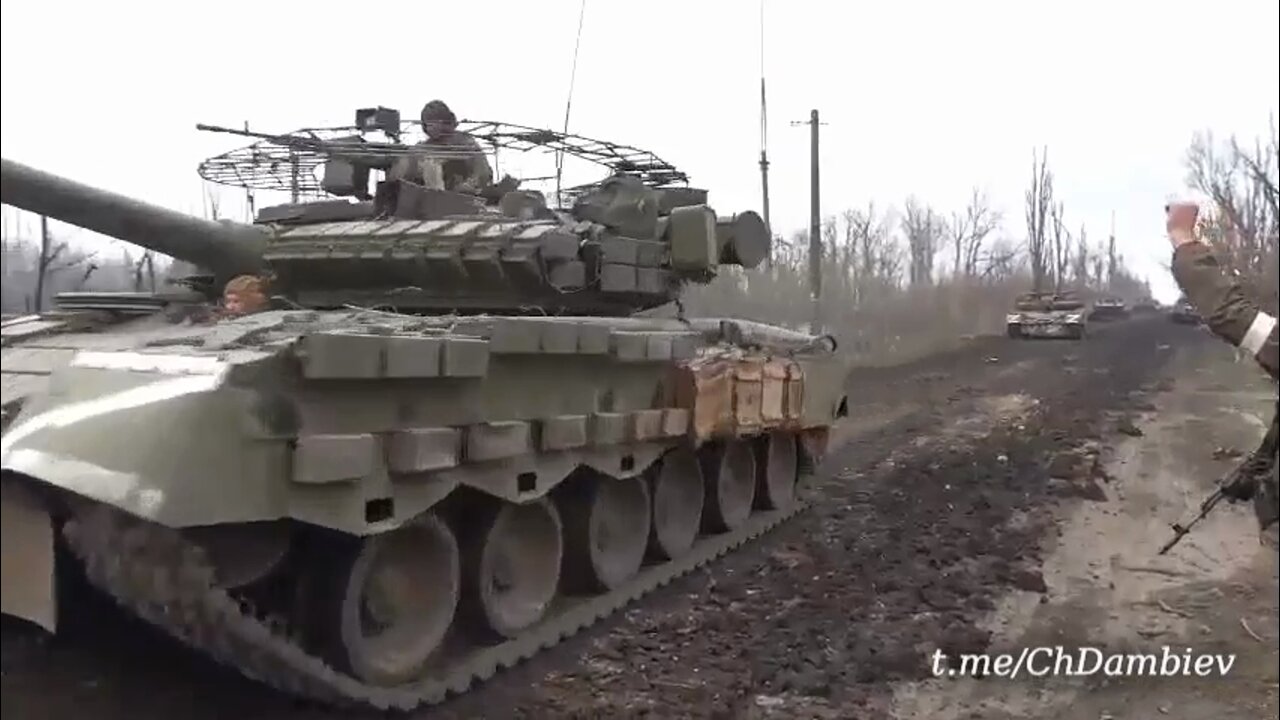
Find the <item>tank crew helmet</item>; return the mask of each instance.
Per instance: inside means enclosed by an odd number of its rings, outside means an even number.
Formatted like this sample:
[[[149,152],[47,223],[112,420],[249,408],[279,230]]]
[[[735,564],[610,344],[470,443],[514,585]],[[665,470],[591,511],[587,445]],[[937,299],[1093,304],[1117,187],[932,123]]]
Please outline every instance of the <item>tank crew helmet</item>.
[[[456,116],[450,108],[442,100],[432,100],[423,107],[420,115],[420,119],[424,128],[429,131],[452,130],[456,128],[458,122]]]

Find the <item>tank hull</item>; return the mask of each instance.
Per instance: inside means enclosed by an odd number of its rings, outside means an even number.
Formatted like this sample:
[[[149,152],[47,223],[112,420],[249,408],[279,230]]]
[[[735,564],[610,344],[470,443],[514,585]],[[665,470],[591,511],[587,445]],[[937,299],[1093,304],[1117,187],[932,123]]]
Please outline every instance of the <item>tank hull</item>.
[[[432,318],[355,312],[270,312],[207,325],[169,324],[109,350],[79,350],[50,372],[46,388],[29,396],[4,434],[0,455],[5,475],[5,611],[54,631],[53,539],[59,532],[93,584],[141,617],[248,675],[295,694],[328,703],[408,709],[440,700],[619,609],[622,605],[766,531],[801,509],[800,480],[824,454],[827,430],[844,411],[844,366],[829,343],[752,323],[592,318]],[[358,618],[382,574],[405,576],[417,565],[431,569],[385,600],[385,627],[370,631]]]

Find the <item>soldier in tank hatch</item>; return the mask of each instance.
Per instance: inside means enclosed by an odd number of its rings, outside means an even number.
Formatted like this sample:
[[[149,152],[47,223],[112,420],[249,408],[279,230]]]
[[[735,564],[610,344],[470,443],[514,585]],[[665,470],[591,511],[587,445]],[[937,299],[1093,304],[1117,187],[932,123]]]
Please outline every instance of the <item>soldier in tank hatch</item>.
[[[1209,246],[1196,238],[1195,229],[1199,208],[1193,203],[1172,203],[1166,207],[1166,225],[1173,251],[1172,273],[1181,290],[1213,333],[1253,357],[1274,380],[1280,379],[1280,352],[1278,346],[1276,317],[1266,311],[1236,277],[1224,271]],[[1269,430],[1261,445],[1233,474],[1232,479],[1222,490],[1228,498],[1243,501],[1252,500],[1267,544],[1276,547],[1280,506],[1280,483],[1277,479],[1280,468],[1276,455],[1280,404],[1279,400]]]
[[[458,121],[455,114],[442,100],[432,100],[423,107],[420,117],[427,139],[416,146],[424,151],[398,161],[389,174],[389,179],[401,179],[421,184],[428,188],[476,194],[493,184],[493,171],[479,143],[472,137],[457,130]],[[432,150],[441,150],[448,154],[433,153]],[[451,157],[460,151],[464,156]]]
[[[266,278],[254,275],[240,275],[228,282],[224,288],[222,302],[222,317],[237,317],[264,311],[270,309],[269,284]]]

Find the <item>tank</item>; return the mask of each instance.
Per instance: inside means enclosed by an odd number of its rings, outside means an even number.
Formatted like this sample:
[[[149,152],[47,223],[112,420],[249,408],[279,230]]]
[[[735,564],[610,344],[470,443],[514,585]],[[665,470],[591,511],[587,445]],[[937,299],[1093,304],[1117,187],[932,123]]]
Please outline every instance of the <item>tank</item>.
[[[1068,291],[1054,293],[1033,291],[1019,295],[1015,300],[1015,308],[1005,317],[1008,337],[1019,339],[1030,338],[1057,338],[1080,339],[1086,335],[1085,303],[1075,293]]]
[[[164,294],[60,296],[56,313],[5,322],[5,404],[12,412],[3,432],[3,611],[57,632],[56,562],[75,562],[91,583],[127,610],[249,678],[321,704],[408,710],[454,695],[623,608],[626,604],[760,535],[803,508],[802,483],[825,453],[829,427],[847,412],[843,368],[832,340],[738,319],[686,318],[677,308],[682,287],[764,259],[769,239],[754,211],[718,218],[701,190],[660,184],[647,169],[613,167],[604,181],[580,188],[567,208],[553,208],[508,177],[474,195],[401,179],[382,180],[374,194],[355,189],[262,209],[253,224],[204,221],[3,160],[3,202],[150,248],[200,268]],[[403,149],[395,143],[354,159],[347,145],[262,141],[320,162],[331,190]],[[244,314],[209,312],[225,282],[245,274],[270,280],[271,306]],[[537,144],[572,143],[572,137],[549,133]],[[9,388],[20,369],[39,381]],[[647,312],[676,305],[674,318]]]
[[[1122,298],[1114,296],[1103,296],[1095,300],[1087,318],[1092,321],[1111,321],[1127,319],[1130,315],[1130,309],[1128,303]]]

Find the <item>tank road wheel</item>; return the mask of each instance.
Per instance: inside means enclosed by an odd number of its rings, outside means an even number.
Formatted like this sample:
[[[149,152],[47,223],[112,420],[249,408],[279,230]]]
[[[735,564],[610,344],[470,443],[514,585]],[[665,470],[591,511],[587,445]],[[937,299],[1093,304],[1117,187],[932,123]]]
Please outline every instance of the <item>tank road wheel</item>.
[[[748,519],[753,505],[756,483],[755,460],[751,445],[747,440],[734,439],[719,443],[704,454],[704,467],[706,491],[703,518],[704,529],[716,533],[734,530]]]
[[[512,637],[542,619],[553,601],[559,584],[563,550],[561,517],[553,503],[544,498],[527,504],[502,503],[479,520],[467,545],[464,588],[467,610],[477,630],[486,641]]]
[[[314,567],[330,582],[327,609],[317,629],[327,641],[326,656],[367,683],[384,686],[400,684],[417,678],[442,643],[452,623],[459,600],[460,564],[458,545],[448,525],[431,513],[395,530],[363,539],[343,561],[318,557]]]
[[[696,454],[688,448],[680,447],[666,454],[651,480],[652,517],[649,547],[654,556],[662,560],[675,559],[689,550],[698,535],[704,504],[705,486],[701,469]]]
[[[633,576],[642,564],[650,532],[651,511],[649,487],[642,475],[619,479],[588,471],[578,486],[570,488],[564,496],[565,554],[565,575],[567,590],[576,594],[587,594],[612,590]]]
[[[797,440],[793,434],[782,432],[772,432],[759,444],[756,462],[758,481],[756,504],[760,509],[771,510],[785,510],[791,507],[795,498],[799,464]]]

